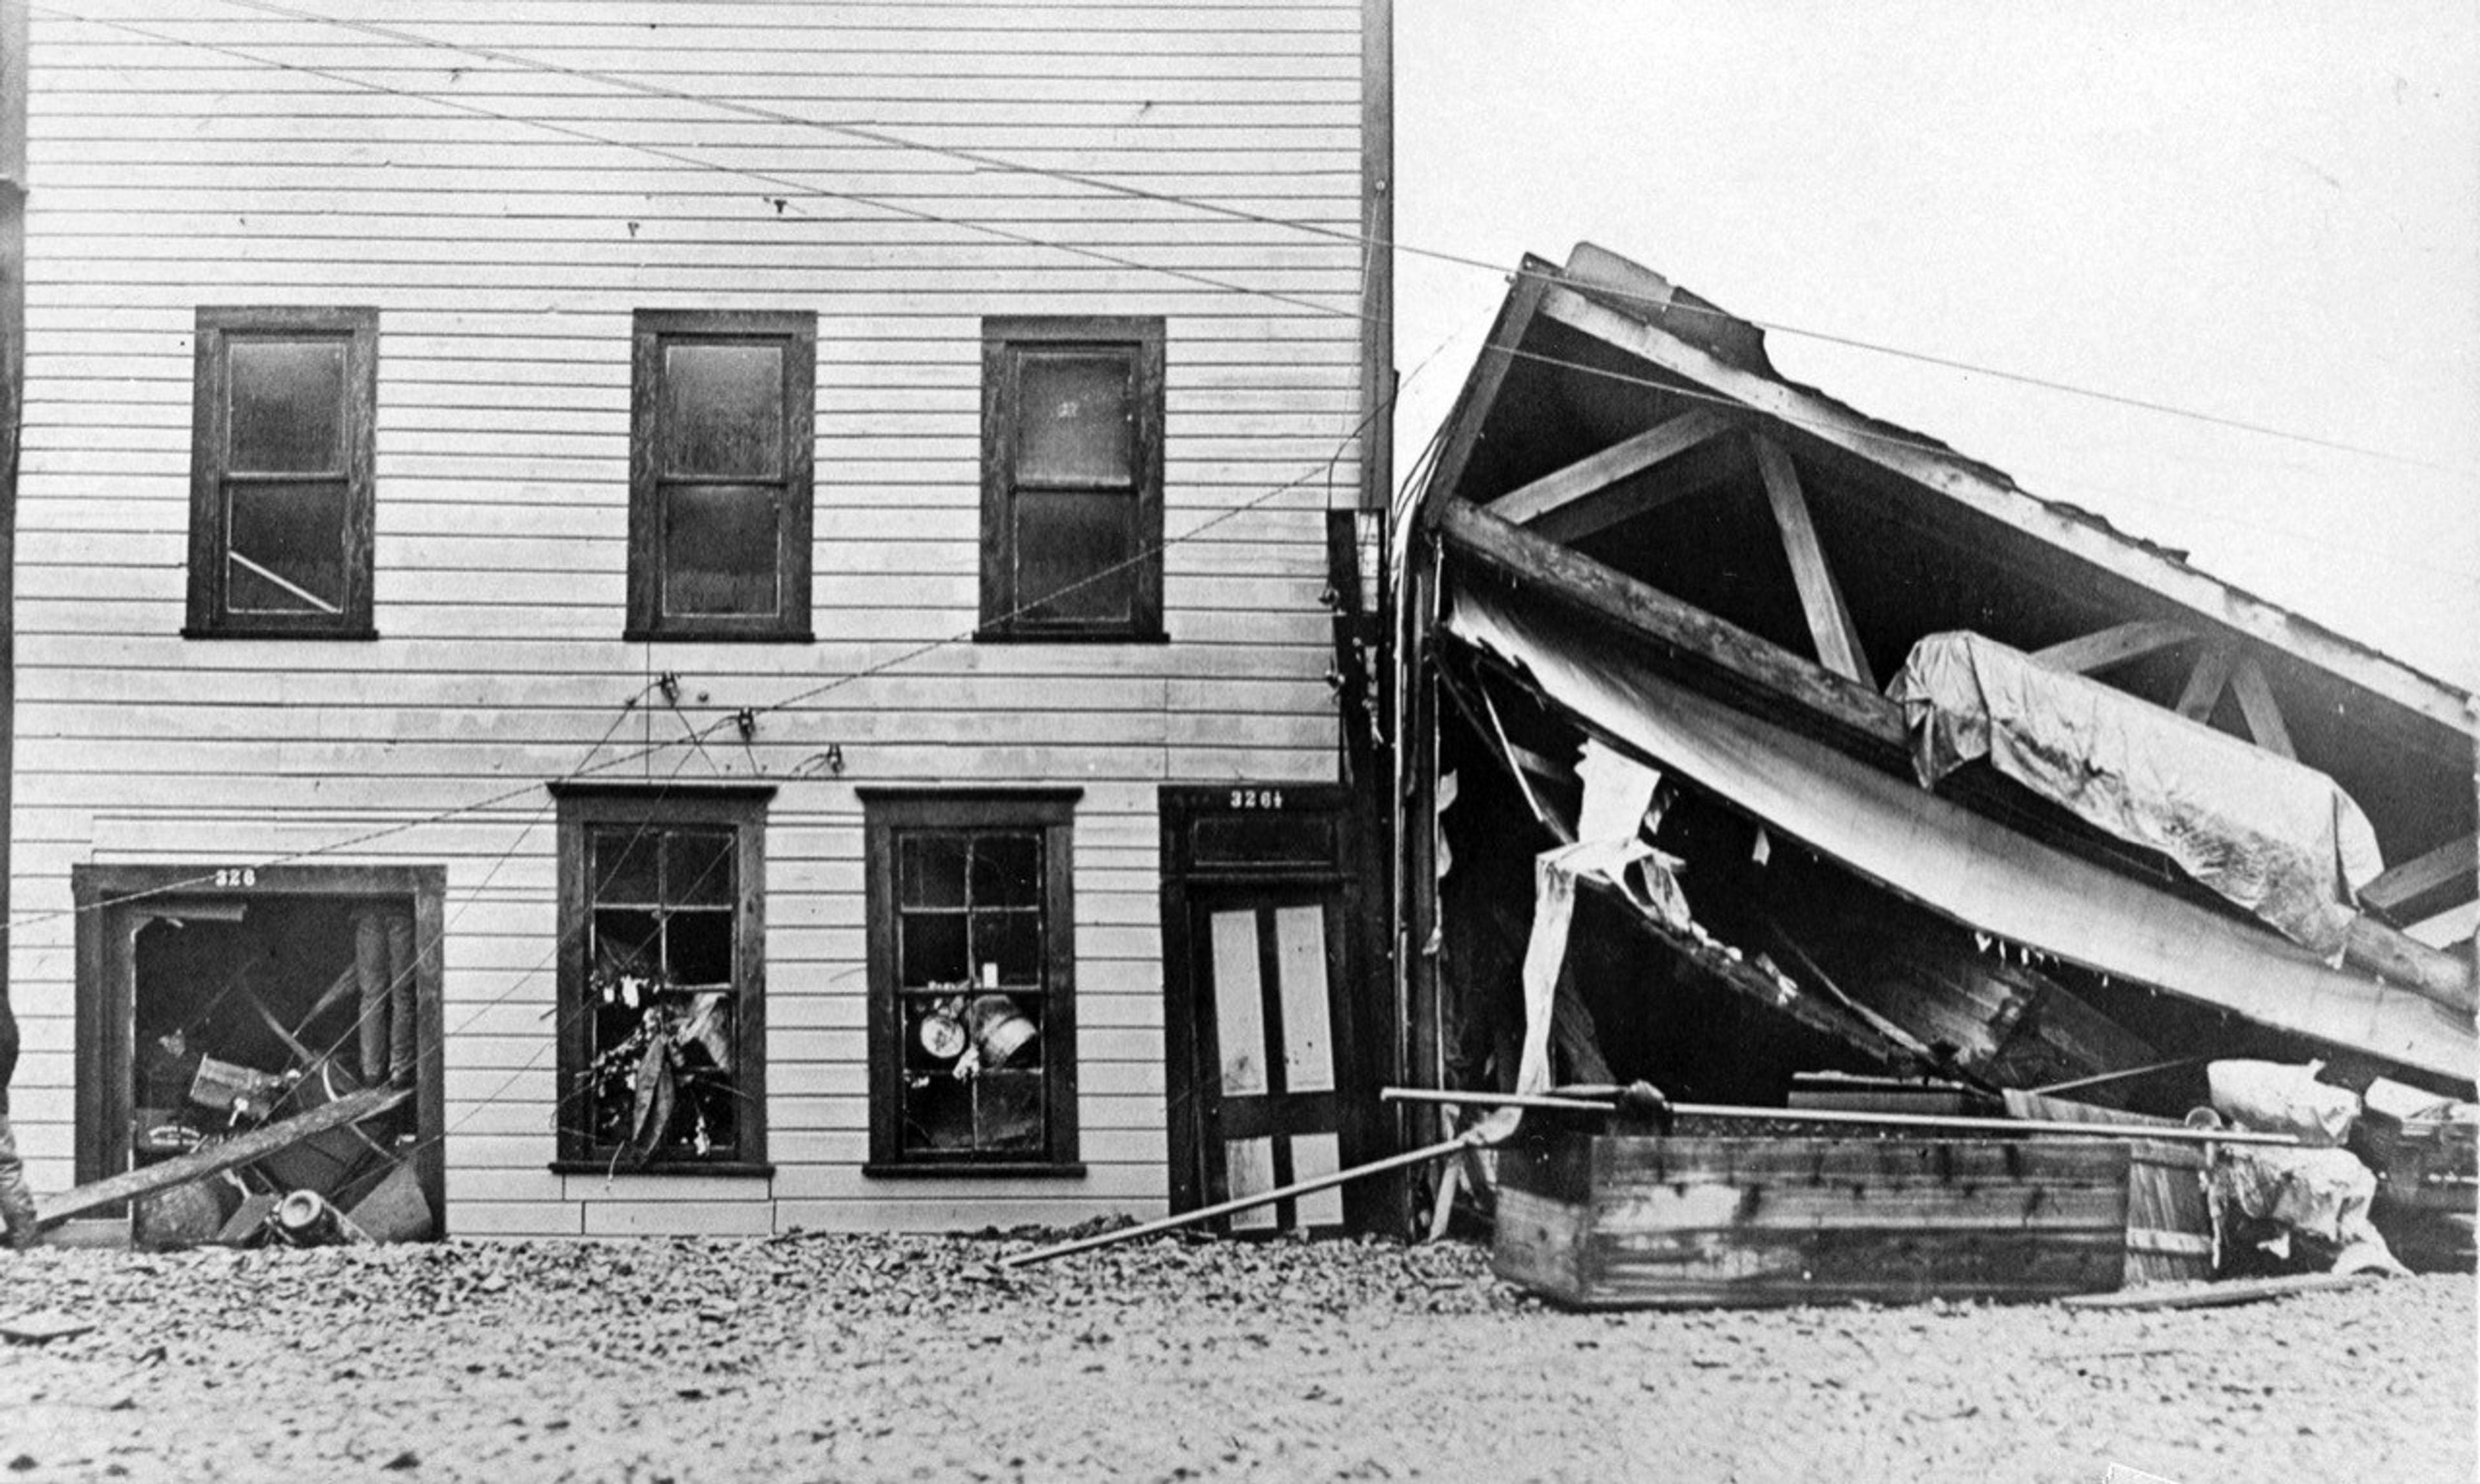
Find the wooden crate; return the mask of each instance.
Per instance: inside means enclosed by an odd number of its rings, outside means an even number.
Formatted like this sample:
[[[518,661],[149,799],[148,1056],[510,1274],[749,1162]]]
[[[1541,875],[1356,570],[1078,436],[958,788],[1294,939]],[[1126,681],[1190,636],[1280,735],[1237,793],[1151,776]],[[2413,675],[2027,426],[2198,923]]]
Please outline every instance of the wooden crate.
[[[1764,1306],[1859,1300],[1893,1303],[1947,1298],[2035,1299],[2119,1288],[2126,1255],[2130,1154],[2124,1143],[1844,1138],[1670,1138],[1559,1133],[1512,1143],[1500,1151],[1494,1267],[1498,1274],[1565,1305],[1585,1308]]]

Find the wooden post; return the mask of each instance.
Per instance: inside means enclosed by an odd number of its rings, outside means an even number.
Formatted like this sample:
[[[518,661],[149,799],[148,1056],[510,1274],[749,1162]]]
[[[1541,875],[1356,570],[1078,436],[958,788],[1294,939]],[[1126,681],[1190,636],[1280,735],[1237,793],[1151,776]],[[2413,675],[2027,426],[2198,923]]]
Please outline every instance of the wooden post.
[[[1762,436],[1754,440],[1759,467],[1821,661],[1828,669],[1874,689],[1875,685],[1845,599],[1824,554],[1792,459],[1779,444]]]

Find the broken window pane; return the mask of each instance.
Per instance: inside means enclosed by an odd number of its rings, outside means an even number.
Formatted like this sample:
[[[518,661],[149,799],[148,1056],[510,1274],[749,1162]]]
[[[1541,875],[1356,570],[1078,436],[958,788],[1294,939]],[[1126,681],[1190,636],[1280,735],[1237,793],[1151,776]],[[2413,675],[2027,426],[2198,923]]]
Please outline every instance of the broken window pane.
[[[673,904],[709,905],[731,905],[734,895],[734,836],[727,832],[668,832],[663,838],[663,871],[666,901]]]
[[[1039,832],[995,830],[978,832],[941,831],[905,832],[893,837],[897,860],[897,1010],[902,1044],[899,1143],[905,1152],[1039,1157],[1049,1147],[1045,1110],[1046,1098],[1044,841]]]
[[[1130,357],[1124,353],[1076,353],[1028,352],[1020,360],[1018,478],[1030,483],[1101,484],[1124,488],[1132,485],[1134,435]]]
[[[733,915],[727,910],[680,909],[670,912],[665,921],[668,984],[675,987],[727,985],[733,981]]]
[[[663,610],[666,614],[765,616],[780,611],[778,492],[770,488],[740,486],[671,486],[665,490],[663,539],[665,546]]]
[[[655,1158],[748,1158],[739,1141],[750,1122],[739,1087],[741,1053],[736,1041],[743,970],[737,873],[742,838],[736,828],[651,821],[585,826],[587,1030],[583,1068],[571,1062],[578,1109],[563,1114],[564,1149],[633,1164]]]
[[[1012,985],[1040,982],[1041,922],[1039,911],[1023,909],[977,910],[972,917],[972,947],[976,983],[990,985],[995,967],[996,983]]]
[[[969,978],[967,920],[962,912],[925,911],[900,913],[898,927],[900,938],[900,975],[904,985],[918,987],[963,982]]]
[[[661,972],[660,923],[657,911],[633,908],[598,908],[592,918],[593,934],[592,957],[596,971],[616,990],[628,988],[619,982],[625,979],[642,982],[640,987],[658,983]]]
[[[591,878],[597,902],[658,905],[661,900],[658,872],[660,832],[640,828],[616,828],[592,832]]]
[[[1035,835],[984,834],[975,838],[971,871],[972,901],[978,907],[1040,906],[1041,878],[1040,838]]]
[[[1134,500],[1127,495],[1082,492],[1020,491],[1016,501],[1015,546],[1018,603],[1026,618],[1056,621],[1124,622],[1132,616],[1138,593],[1138,564],[1131,562]]]
[[[345,437],[346,342],[333,339],[303,341],[234,338],[228,345],[229,408],[229,472],[255,473],[339,473],[343,471]]]
[[[899,904],[905,908],[966,906],[969,838],[964,835],[924,833],[906,836],[901,843]]]
[[[345,529],[348,489],[342,481],[239,485],[229,489],[226,544],[228,609],[234,612],[340,614],[346,598],[347,563]]]
[[[784,351],[779,345],[673,342],[664,348],[660,438],[663,475],[762,480],[782,478],[785,435]]]

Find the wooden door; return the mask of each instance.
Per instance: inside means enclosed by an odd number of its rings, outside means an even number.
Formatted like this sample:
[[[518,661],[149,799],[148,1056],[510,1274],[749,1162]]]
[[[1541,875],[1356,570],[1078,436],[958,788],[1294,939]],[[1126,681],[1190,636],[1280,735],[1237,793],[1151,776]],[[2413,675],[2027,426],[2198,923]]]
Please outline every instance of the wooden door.
[[[1256,1194],[1341,1168],[1347,1096],[1340,1085],[1339,1027],[1349,1009],[1338,1002],[1346,983],[1341,892],[1331,889],[1256,888],[1212,891],[1193,901],[1189,938],[1198,1059],[1194,1071],[1204,1182],[1201,1205]],[[1232,1231],[1340,1226],[1346,1221],[1342,1191],[1330,1188],[1243,1212],[1227,1218]]]

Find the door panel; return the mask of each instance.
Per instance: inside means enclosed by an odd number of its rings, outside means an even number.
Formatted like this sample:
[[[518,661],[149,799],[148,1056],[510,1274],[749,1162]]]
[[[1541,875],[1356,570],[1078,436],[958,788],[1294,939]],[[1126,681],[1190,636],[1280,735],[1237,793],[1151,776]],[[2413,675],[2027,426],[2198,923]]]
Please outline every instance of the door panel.
[[[1225,1140],[1226,1194],[1219,1199],[1259,1194],[1277,1188],[1275,1147],[1277,1140],[1270,1138]],[[1276,1230],[1279,1221],[1277,1205],[1265,1205],[1237,1213],[1228,1218],[1230,1230]]]
[[[1275,909],[1274,917],[1287,1090],[1294,1093],[1333,1089],[1335,1085],[1325,914],[1317,906],[1287,906]]]
[[[1339,900],[1332,890],[1268,888],[1202,892],[1193,901],[1190,941],[1200,949],[1188,981],[1200,999],[1193,1020],[1201,1029],[1200,1063],[1217,1068],[1202,1104],[1203,1146],[1207,1155],[1202,1205],[1252,1195],[1339,1168],[1342,1112],[1336,1062],[1336,986],[1344,981],[1336,961]],[[1326,1190],[1237,1214],[1228,1220],[1233,1231],[1340,1225],[1345,1217],[1340,1194]]]
[[[1220,1062],[1219,1086],[1227,1097],[1264,1093],[1268,1090],[1265,1029],[1259,959],[1257,916],[1253,909],[1217,911],[1210,914],[1210,959],[1204,979],[1215,1011],[1216,1039]]]

